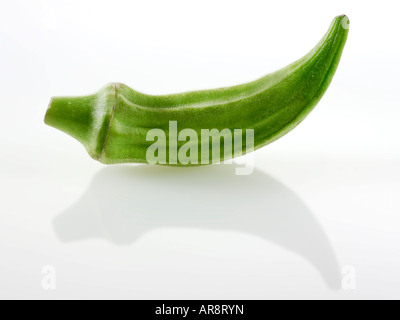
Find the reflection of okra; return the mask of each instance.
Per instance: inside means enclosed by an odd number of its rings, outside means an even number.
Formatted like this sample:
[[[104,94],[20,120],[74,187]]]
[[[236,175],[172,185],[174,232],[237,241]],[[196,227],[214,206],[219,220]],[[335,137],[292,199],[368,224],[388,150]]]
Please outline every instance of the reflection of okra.
[[[200,139],[203,129],[217,129],[221,134],[221,138],[228,134],[242,131],[244,141],[242,150],[233,147],[231,154],[227,155],[222,151],[220,160],[227,160],[247,151],[245,139],[247,129],[254,130],[254,148],[258,149],[278,139],[294,128],[309,114],[325,93],[335,73],[348,35],[348,17],[339,15],[333,22],[328,32],[318,45],[303,58],[281,70],[250,83],[233,87],[163,96],[151,96],[137,92],[122,84],[112,84],[105,87],[97,94],[85,97],[70,98],[64,97],[53,98],[45,117],[46,123],[69,134],[81,142],[93,158],[106,164],[125,163],[149,163],[148,150],[154,143],[154,139],[147,139],[152,129],[160,129],[165,132],[164,147],[159,149],[159,153],[165,152],[166,164],[184,165],[168,154],[171,146],[170,124],[176,122],[178,130],[189,129],[199,137],[198,148],[204,147],[205,142]],[[191,143],[191,139],[183,141],[176,139],[174,150]],[[207,141],[207,146],[211,149],[207,153],[213,163],[212,144]],[[200,151],[196,158],[191,164],[202,164]]]

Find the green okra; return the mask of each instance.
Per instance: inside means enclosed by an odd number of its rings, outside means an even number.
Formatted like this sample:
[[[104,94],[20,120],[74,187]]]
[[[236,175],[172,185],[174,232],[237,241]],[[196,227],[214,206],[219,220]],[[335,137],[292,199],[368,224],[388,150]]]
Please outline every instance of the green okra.
[[[337,69],[348,34],[349,19],[345,16],[340,16],[335,18],[328,32],[316,47],[304,57],[283,69],[253,82],[233,87],[161,96],[154,96],[140,93],[122,84],[116,83],[108,85],[96,94],[84,97],[57,97],[52,99],[45,117],[45,123],[63,131],[80,141],[93,158],[105,164],[128,163],[153,163],[182,166],[214,163],[232,158],[262,147],[278,139],[293,129],[307,116],[320,100],[327,89]],[[229,139],[244,142],[226,149]],[[245,143],[248,132],[253,132],[251,147]],[[214,149],[222,142],[224,149],[214,153]],[[184,129],[190,130],[180,136],[179,131]],[[149,159],[149,151],[153,151],[154,159]],[[190,161],[182,161],[184,155],[189,156]]]

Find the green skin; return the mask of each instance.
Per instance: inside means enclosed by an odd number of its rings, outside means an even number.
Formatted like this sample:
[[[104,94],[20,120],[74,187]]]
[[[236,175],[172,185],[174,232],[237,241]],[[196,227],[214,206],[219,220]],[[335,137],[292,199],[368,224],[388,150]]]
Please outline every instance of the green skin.
[[[243,129],[243,149],[226,156],[222,146],[219,160],[227,160],[247,152],[245,140],[246,129],[254,129],[254,149],[258,149],[278,139],[296,127],[310,113],[320,100],[327,89],[336,71],[347,39],[349,22],[347,16],[340,16],[335,18],[328,32],[318,45],[306,56],[285,68],[251,83],[228,88],[192,92],[163,96],[155,96],[139,93],[124,85],[116,83],[108,85],[97,94],[85,97],[58,97],[52,99],[45,118],[45,123],[65,132],[75,138],[83,144],[92,158],[106,164],[129,163],[148,163],[146,156],[147,151],[155,142],[146,140],[148,132],[152,129],[163,129],[166,134],[166,151],[167,165],[176,165],[180,166],[184,164],[169,159],[169,121],[177,121],[178,131],[189,128],[195,130],[199,138],[199,150],[198,163],[201,163],[201,147],[209,148],[210,164],[216,160],[216,155],[212,153],[213,144],[208,141],[200,141],[202,129],[234,130]],[[186,144],[186,141],[178,141],[177,149]]]

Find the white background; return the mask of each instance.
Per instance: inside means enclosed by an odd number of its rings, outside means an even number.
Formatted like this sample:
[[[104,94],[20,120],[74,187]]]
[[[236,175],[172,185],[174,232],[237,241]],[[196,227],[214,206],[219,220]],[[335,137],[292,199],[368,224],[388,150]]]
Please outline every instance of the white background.
[[[94,1],[0,0],[0,298],[27,298],[50,299],[74,298],[191,299],[254,299],[287,298],[348,299],[400,298],[400,116],[399,1],[207,1]],[[233,85],[253,80],[293,62],[309,51],[323,36],[335,16],[344,13],[351,18],[351,30],[339,69],[328,92],[313,113],[295,130],[277,142],[255,153],[257,171],[250,177],[236,177],[232,166],[184,169],[137,167],[105,167],[90,158],[79,143],[62,133],[44,125],[43,118],[51,96],[92,94],[108,82],[122,82],[140,91],[151,94],[163,94]],[[44,290],[42,268],[49,265],[56,269],[56,290]],[[356,290],[344,290],[342,280],[349,270],[355,270]]]

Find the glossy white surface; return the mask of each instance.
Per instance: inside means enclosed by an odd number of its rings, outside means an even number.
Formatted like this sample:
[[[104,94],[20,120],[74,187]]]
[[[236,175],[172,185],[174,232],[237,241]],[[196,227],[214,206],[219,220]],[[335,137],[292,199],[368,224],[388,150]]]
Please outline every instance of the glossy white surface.
[[[400,298],[400,154],[399,43],[398,1],[335,1],[327,3],[319,1],[245,1],[203,1],[197,4],[186,1],[114,1],[112,6],[105,1],[30,1],[2,1],[0,13],[0,76],[2,122],[0,131],[0,298],[27,298],[50,299],[76,298],[191,299],[248,299],[293,298],[341,299]],[[44,125],[42,120],[51,95],[82,95],[95,92],[108,82],[123,82],[142,92],[160,94],[232,85],[252,80],[286,65],[301,57],[320,40],[334,16],[342,13],[348,14],[352,22],[349,40],[336,76],[326,95],[313,113],[293,132],[255,154],[256,170],[252,176],[235,177],[233,165],[186,169],[138,167],[106,167],[92,160],[78,143],[66,135]],[[44,266],[53,266],[56,273],[56,291],[42,288]],[[346,290],[350,272],[355,271],[355,290]]]

